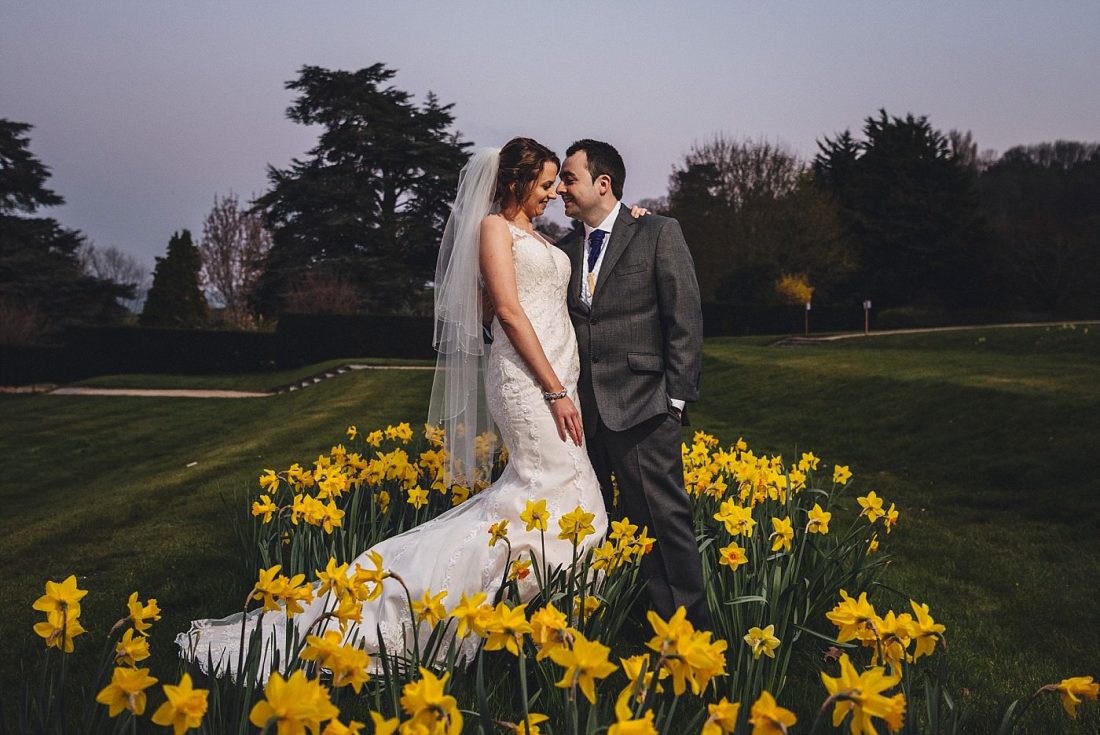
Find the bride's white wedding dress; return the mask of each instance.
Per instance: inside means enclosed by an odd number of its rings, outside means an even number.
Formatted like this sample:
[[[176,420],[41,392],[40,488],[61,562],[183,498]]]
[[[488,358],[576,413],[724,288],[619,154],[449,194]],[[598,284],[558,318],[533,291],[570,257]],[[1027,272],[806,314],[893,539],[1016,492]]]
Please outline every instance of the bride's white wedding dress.
[[[557,519],[579,506],[594,514],[594,533],[581,544],[597,544],[606,532],[607,519],[598,482],[584,448],[561,439],[539,385],[497,321],[493,321],[493,340],[485,380],[487,404],[510,456],[505,470],[494,485],[432,520],[375,546],[385,569],[397,573],[408,586],[413,599],[447,590],[443,603],[448,611],[457,607],[463,594],[487,593],[490,603],[501,587],[509,557],[506,544],[489,545],[489,526],[507,519],[512,560],[532,554],[542,563],[542,545],[538,530],[527,532],[520,516],[529,501],[545,499],[550,516],[545,537],[545,563],[552,567],[571,563],[572,543],[558,538]],[[510,223],[519,300],[555,372],[578,405],[579,358],[575,335],[567,310],[566,298],[570,275],[570,260],[560,249]],[[360,642],[368,652],[378,651],[377,629],[388,652],[403,652],[413,624],[404,590],[396,580],[386,579],[381,598],[363,603],[362,624],[350,628],[344,640]],[[207,669],[210,660],[218,673],[233,673],[238,661],[243,616],[247,621],[246,641],[260,616],[237,614],[224,619],[194,621],[189,632],[176,637],[182,656]],[[261,672],[265,672],[286,637],[287,620],[281,612],[262,615],[265,649]],[[332,600],[322,597],[290,620],[301,637]],[[527,601],[536,591],[534,574],[519,583],[520,596]],[[459,654],[468,659],[477,648],[476,636],[467,638]],[[365,552],[356,560],[365,568],[373,568]],[[422,642],[430,632],[425,626],[419,635]],[[285,653],[278,651],[278,661],[285,661]]]

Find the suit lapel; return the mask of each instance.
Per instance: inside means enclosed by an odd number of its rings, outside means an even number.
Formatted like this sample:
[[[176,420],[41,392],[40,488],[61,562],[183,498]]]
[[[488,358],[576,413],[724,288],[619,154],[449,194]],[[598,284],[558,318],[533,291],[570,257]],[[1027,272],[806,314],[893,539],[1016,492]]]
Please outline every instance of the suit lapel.
[[[589,308],[580,297],[581,287],[583,251],[583,234],[577,235],[577,229],[560,240],[559,245],[568,256],[571,264],[569,289],[567,299],[569,303],[586,310]],[[579,231],[583,233],[583,228]]]
[[[628,208],[624,204],[620,210],[606,248],[600,268],[600,274],[593,297],[592,308],[594,309],[602,294],[604,286],[608,281],[617,262],[625,251],[636,230],[636,220],[630,213]]]

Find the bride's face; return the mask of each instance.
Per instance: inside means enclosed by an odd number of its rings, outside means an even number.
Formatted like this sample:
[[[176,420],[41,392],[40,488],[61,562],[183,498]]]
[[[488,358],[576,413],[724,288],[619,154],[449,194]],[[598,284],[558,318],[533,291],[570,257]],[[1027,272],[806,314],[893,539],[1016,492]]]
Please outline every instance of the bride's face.
[[[520,205],[520,209],[532,220],[544,214],[549,201],[558,198],[554,185],[558,171],[557,165],[548,160],[544,165],[535,183]]]

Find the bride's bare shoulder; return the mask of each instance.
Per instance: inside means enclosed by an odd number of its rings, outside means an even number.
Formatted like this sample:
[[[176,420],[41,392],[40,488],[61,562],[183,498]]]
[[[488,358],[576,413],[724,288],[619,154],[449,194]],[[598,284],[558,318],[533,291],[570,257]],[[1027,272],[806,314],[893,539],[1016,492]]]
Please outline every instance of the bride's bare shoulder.
[[[481,240],[483,243],[490,242],[510,242],[512,238],[507,221],[503,217],[498,214],[489,214],[483,218],[480,228]]]

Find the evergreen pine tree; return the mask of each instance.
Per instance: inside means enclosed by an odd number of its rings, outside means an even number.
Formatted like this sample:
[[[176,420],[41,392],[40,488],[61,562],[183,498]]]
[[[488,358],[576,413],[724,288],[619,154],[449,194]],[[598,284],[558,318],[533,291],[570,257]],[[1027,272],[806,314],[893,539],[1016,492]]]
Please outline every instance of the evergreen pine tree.
[[[202,326],[207,322],[208,306],[200,286],[201,257],[198,248],[193,243],[189,230],[185,229],[171,237],[166,256],[157,258],[153,279],[139,322],[143,326],[193,328]]]

